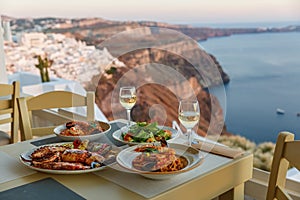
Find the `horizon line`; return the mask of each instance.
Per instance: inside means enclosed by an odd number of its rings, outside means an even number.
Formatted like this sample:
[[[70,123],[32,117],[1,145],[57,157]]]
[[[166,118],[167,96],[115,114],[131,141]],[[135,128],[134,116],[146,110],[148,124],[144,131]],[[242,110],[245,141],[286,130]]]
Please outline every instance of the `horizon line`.
[[[171,20],[165,21],[161,20],[149,19],[113,19],[104,17],[96,16],[77,16],[79,17],[71,16],[57,16],[53,15],[43,16],[17,16],[17,17],[10,15],[5,14],[1,14],[0,16],[1,18],[6,17],[14,19],[41,19],[48,18],[67,19],[71,19],[69,20],[76,19],[93,19],[93,18],[106,20],[109,21],[133,22],[152,22],[165,23],[181,25],[200,24],[248,24],[269,23],[300,23],[300,20],[293,19],[287,20],[289,19],[281,20],[267,20],[263,19],[260,21],[256,20],[258,19],[252,21],[248,20],[244,21],[233,21],[229,20],[219,21],[204,21],[200,19],[199,21],[192,20],[188,21],[177,21]]]

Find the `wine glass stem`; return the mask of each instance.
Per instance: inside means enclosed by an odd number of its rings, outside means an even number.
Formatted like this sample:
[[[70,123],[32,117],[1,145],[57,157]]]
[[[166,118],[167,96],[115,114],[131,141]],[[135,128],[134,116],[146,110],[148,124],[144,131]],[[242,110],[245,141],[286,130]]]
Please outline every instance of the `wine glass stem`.
[[[127,117],[128,121],[127,126],[129,128],[131,120],[130,114],[131,110],[129,109],[125,110],[127,111]]]
[[[188,143],[189,146],[193,145],[192,144],[193,137],[192,134],[192,130],[191,129],[187,129]]]

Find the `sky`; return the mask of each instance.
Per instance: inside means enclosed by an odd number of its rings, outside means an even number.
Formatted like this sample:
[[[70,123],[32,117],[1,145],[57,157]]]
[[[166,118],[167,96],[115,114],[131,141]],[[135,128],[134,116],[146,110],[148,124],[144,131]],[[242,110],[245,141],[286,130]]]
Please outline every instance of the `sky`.
[[[300,0],[122,0],[118,1],[114,0],[0,0],[0,15],[6,15],[14,17],[58,17],[71,18],[94,17],[100,17],[112,20],[146,20],[176,23],[222,23],[245,22],[271,22],[294,21],[300,22]]]

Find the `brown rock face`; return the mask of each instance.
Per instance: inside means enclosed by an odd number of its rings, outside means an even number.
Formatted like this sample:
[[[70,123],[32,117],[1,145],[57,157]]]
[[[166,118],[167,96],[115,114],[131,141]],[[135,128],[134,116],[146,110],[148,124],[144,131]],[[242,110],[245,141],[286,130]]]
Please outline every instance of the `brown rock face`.
[[[190,63],[184,58],[179,55],[174,54],[164,50],[158,49],[148,48],[146,49],[140,49],[123,55],[118,58],[121,61],[129,68],[133,68],[137,66],[149,63],[159,63],[173,68],[184,76],[185,78],[196,77],[202,87],[219,85],[223,83],[227,83],[230,81],[229,76],[225,73],[220,65],[214,56],[206,53],[202,51],[202,55],[194,55],[193,58],[197,62],[201,63],[201,67],[197,66],[194,66]],[[187,52],[192,55],[195,51],[194,46],[181,46],[180,52]],[[208,59],[204,57],[209,55],[212,64],[207,64]],[[206,81],[209,83],[205,84],[202,76],[203,76],[207,77]],[[196,67],[202,72],[200,74],[197,70]],[[210,69],[215,66],[217,70]],[[173,45],[176,46],[176,44]]]

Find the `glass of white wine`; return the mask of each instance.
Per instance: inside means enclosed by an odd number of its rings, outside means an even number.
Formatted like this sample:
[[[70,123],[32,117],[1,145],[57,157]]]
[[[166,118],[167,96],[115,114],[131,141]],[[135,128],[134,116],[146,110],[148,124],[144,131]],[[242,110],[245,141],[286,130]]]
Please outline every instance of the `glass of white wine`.
[[[136,94],[136,90],[134,86],[130,86],[126,87],[121,87],[120,90],[119,96],[119,100],[122,106],[126,109],[127,113],[127,120],[128,118],[127,128],[129,128],[131,119],[130,114],[132,108],[135,104],[137,99]]]
[[[198,122],[200,117],[200,109],[199,104],[197,100],[181,100],[179,103],[178,113],[178,117],[180,122],[187,130],[188,141],[188,145],[191,146],[193,140],[192,129]]]

